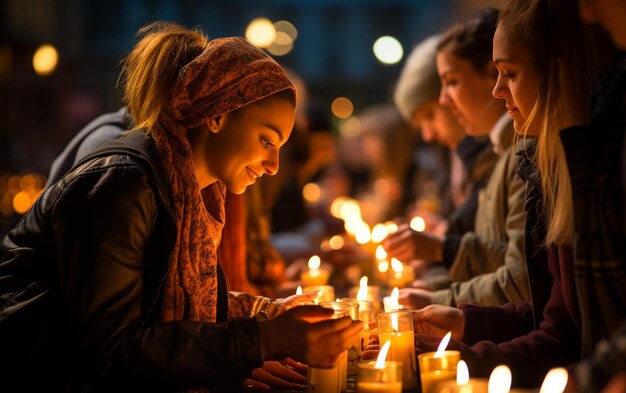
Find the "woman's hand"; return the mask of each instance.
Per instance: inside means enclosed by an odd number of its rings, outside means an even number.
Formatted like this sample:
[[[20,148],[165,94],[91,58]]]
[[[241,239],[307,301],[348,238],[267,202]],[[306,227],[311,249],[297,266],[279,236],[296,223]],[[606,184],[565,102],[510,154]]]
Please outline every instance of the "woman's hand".
[[[442,338],[448,331],[452,332],[452,338],[458,341],[462,340],[464,329],[464,315],[462,311],[456,308],[440,305],[431,305],[413,312],[413,320],[415,333],[418,334]]]
[[[333,314],[334,310],[315,306],[299,306],[288,310],[276,317],[265,321],[258,321],[262,355],[265,360],[277,360],[289,357],[312,367],[323,368],[333,368],[337,363],[342,353],[349,349],[362,326],[361,321],[353,321],[349,316],[338,319],[329,319]]]
[[[283,361],[268,361],[264,363],[263,367],[253,370],[251,377],[244,382],[244,387],[255,390],[269,390],[270,386],[274,386],[290,388],[300,388],[307,385],[306,370],[306,366],[298,363],[290,359],[286,359]]]
[[[276,315],[278,315],[289,309],[302,304],[303,303],[309,303],[316,299],[318,295],[317,290],[312,292],[308,292],[301,295],[297,295],[297,294],[289,296],[281,300]]]
[[[398,302],[409,309],[414,310],[418,310],[432,304],[432,292],[428,290],[419,288],[404,288],[399,290],[399,295]]]
[[[388,235],[383,241],[383,246],[390,257],[394,257],[402,261],[410,261],[416,259],[423,259],[429,261],[440,261],[442,257],[443,238],[429,233],[413,231],[408,224],[401,224],[397,231]]]

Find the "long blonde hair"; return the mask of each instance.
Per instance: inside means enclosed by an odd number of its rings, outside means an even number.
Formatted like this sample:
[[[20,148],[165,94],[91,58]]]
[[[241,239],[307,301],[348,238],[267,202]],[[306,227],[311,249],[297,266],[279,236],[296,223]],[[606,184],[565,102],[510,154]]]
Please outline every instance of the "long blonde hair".
[[[539,120],[539,133],[534,160],[538,168],[541,180],[544,203],[544,212],[547,223],[545,244],[572,244],[574,232],[572,192],[567,164],[559,133],[562,128],[585,123],[587,119],[591,87],[594,78],[602,67],[608,64],[609,51],[604,49],[602,42],[606,41],[598,30],[585,25],[580,21],[575,0],[510,0],[501,12],[499,20],[509,40],[516,46],[530,52],[538,79],[538,98],[522,129],[522,134],[526,135],[529,127],[535,119]]]
[[[175,85],[181,69],[204,51],[208,41],[207,37],[197,28],[192,30],[174,23],[164,22],[155,22],[141,28],[138,32],[136,37],[140,39],[134,48],[123,61],[123,67],[118,83],[123,89],[123,99],[134,122],[134,129],[145,129],[149,132],[167,103],[171,91]]]

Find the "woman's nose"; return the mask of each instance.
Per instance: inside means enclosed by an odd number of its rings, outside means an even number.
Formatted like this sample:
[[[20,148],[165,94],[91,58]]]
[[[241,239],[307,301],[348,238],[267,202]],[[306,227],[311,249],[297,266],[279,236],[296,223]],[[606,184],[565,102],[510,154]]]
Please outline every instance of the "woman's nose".
[[[506,97],[506,88],[500,77],[499,76],[494,87],[492,91],[492,95],[494,98],[503,99]]]
[[[439,104],[446,106],[448,106],[450,103],[450,98],[447,93],[446,89],[442,86],[441,90],[440,88],[439,100]]]
[[[263,161],[263,167],[266,173],[271,176],[275,175],[278,171],[279,167],[279,154],[277,150],[273,151],[275,152],[270,153],[270,155],[267,159]]]

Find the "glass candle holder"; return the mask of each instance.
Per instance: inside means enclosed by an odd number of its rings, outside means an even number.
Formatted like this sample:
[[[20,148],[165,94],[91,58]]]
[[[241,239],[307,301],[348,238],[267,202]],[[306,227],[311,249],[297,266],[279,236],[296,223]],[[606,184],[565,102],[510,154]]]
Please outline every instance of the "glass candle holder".
[[[436,352],[429,352],[418,355],[422,393],[438,393],[441,385],[448,381],[456,381],[457,365],[461,357],[459,351],[448,350],[444,352],[442,358],[435,358]]]
[[[411,311],[396,311],[378,314],[378,328],[380,345],[382,346],[386,341],[391,341],[388,358],[393,361],[402,362],[403,366],[402,377],[403,375],[403,389],[415,389],[417,386],[417,371],[415,351],[414,335],[412,315]]]
[[[347,376],[356,376],[358,371],[357,367],[359,362],[361,353],[360,342],[360,336],[355,336],[354,340],[350,348],[348,349],[345,364],[342,362],[340,371],[342,380],[342,391],[347,390]],[[359,304],[355,302],[345,301],[339,301],[337,302],[324,302],[320,303],[320,306],[334,309],[335,311],[340,310],[345,311],[354,321],[359,320]]]
[[[302,271],[300,278],[303,285],[308,286],[315,286],[326,285],[329,279],[329,272],[325,270],[320,268],[321,269],[310,270],[306,270]]]
[[[375,368],[376,361],[361,362],[358,367],[357,392],[360,393],[401,393],[402,389],[402,363],[393,361],[386,361],[383,368]]]
[[[335,367],[328,369],[322,369],[313,367],[309,367],[307,379],[307,392],[310,393],[316,392],[321,393],[339,393],[346,390],[345,384],[347,379],[344,370],[346,370],[347,356],[348,351],[344,351],[341,356],[338,363]],[[334,319],[341,318],[348,315],[347,311],[342,309],[334,309],[334,315],[329,319]]]
[[[364,299],[373,303],[374,304],[381,301],[380,290],[378,286],[367,286],[366,299]],[[356,299],[359,291],[360,287],[351,287],[348,291],[349,298]]]

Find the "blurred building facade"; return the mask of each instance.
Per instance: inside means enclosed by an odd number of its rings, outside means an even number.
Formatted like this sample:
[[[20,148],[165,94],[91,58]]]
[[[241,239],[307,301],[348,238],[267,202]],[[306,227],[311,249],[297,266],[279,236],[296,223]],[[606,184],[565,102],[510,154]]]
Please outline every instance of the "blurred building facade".
[[[118,108],[120,103],[116,85],[120,61],[133,45],[135,32],[146,23],[157,20],[175,21],[188,26],[199,26],[212,38],[235,35],[242,36],[251,20],[263,16],[273,21],[287,20],[297,27],[298,37],[291,52],[276,59],[294,70],[308,83],[310,95],[322,105],[330,108],[331,101],[338,96],[350,97],[357,110],[373,103],[387,100],[403,61],[391,66],[380,63],[372,53],[372,45],[377,38],[384,35],[394,36],[401,42],[405,54],[423,38],[445,28],[468,12],[485,5],[498,5],[498,1],[478,0],[224,0],[2,0],[0,13],[0,205],[4,204],[0,212],[0,237],[19,219],[19,212],[10,212],[9,201],[19,190],[7,197],[11,175],[14,187],[28,173],[47,174],[51,161],[78,130],[97,115]],[[42,76],[36,73],[33,66],[33,54],[43,44],[52,44],[58,52],[58,63],[50,74]]]

